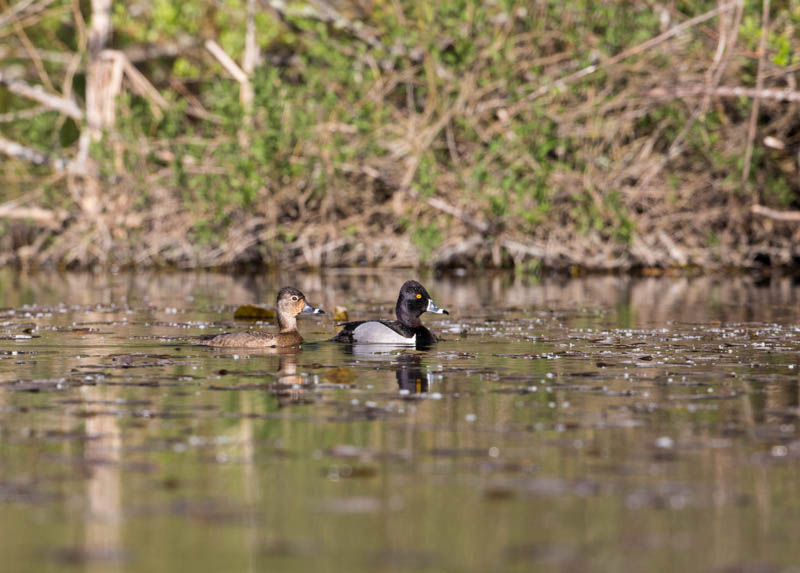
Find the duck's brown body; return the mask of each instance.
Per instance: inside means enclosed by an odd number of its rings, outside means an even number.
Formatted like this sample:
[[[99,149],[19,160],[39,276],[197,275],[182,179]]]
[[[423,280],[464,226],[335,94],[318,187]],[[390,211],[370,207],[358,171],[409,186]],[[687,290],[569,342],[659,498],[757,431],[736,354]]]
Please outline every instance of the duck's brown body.
[[[303,340],[298,331],[275,334],[261,331],[248,331],[246,332],[239,332],[227,333],[216,335],[211,335],[197,339],[196,344],[221,347],[262,348],[279,348],[297,346],[301,344]]]
[[[195,344],[219,347],[258,348],[284,348],[301,345],[303,340],[297,329],[296,316],[301,313],[323,313],[323,311],[308,305],[302,292],[292,287],[284,287],[279,291],[277,299],[277,319],[280,331],[276,334],[260,331],[237,332],[214,335],[204,335],[193,340]]]

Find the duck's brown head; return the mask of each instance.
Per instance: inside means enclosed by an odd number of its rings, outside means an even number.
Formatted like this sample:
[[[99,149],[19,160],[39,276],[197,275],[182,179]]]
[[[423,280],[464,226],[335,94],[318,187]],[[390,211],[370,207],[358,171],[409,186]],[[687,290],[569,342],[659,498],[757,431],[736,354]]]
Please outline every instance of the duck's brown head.
[[[293,287],[282,287],[278,293],[277,300],[277,305],[278,313],[294,317],[295,316],[302,313],[309,314],[324,314],[323,310],[315,308],[307,303],[305,296],[301,291]]]

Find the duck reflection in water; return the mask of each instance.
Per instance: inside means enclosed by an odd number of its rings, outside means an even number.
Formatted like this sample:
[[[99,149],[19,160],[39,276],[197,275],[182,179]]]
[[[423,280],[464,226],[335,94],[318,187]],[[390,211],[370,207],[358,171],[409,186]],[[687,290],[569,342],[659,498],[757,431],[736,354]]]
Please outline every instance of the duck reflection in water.
[[[314,402],[314,392],[310,387],[311,379],[298,372],[298,355],[300,351],[299,347],[285,347],[283,348],[269,348],[247,349],[245,354],[234,353],[232,349],[225,349],[217,356],[242,356],[246,358],[263,357],[269,361],[268,374],[262,370],[257,372],[245,371],[248,376],[259,375],[263,381],[257,384],[248,384],[248,389],[262,388],[275,397],[279,407],[301,404],[309,404]],[[275,362],[277,356],[277,369],[273,370]],[[234,374],[234,372],[223,370],[227,374]],[[235,385],[230,389],[236,389]]]
[[[382,362],[386,366],[381,366],[381,370],[394,369],[399,390],[411,393],[425,393],[429,391],[434,381],[434,377],[422,363],[422,357],[426,354],[416,351],[398,351],[397,347],[392,345],[363,345],[357,344],[345,348],[344,353],[353,354],[366,362],[375,363]]]
[[[433,383],[433,375],[423,368],[420,355],[411,354],[397,356],[397,360],[394,364],[396,367],[395,373],[399,390],[404,390],[410,393],[428,393]]]
[[[302,374],[297,373],[298,357],[297,352],[280,352],[278,360],[278,368],[275,381],[270,385],[273,396],[277,399],[279,407],[302,404],[309,404],[314,402],[313,395],[313,390],[306,389],[305,379]]]

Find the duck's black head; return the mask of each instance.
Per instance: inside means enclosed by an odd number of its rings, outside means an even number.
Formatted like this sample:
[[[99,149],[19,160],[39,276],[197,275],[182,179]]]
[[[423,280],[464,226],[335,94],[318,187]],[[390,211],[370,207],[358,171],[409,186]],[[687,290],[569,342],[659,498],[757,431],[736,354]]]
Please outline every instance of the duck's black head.
[[[419,318],[423,312],[431,312],[439,314],[449,314],[448,311],[437,306],[430,297],[426,289],[417,281],[411,280],[404,283],[400,290],[396,306],[396,315],[398,320],[405,325],[412,327],[416,327],[421,325]]]

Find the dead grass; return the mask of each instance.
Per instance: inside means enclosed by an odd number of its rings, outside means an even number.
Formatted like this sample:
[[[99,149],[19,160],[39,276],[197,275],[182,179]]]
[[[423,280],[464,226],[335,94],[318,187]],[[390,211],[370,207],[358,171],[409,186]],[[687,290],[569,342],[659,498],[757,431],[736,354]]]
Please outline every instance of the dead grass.
[[[633,3],[634,20],[658,13],[661,24],[640,41],[609,53],[604,38],[588,31],[579,45],[547,11],[484,9],[492,23],[480,25],[468,15],[457,25],[408,23],[416,9],[396,2],[392,25],[412,27],[416,42],[385,23],[384,3],[339,14],[347,24],[321,41],[319,27],[291,28],[292,14],[278,14],[296,41],[293,54],[277,44],[251,76],[253,108],[244,115],[236,103],[214,100],[211,92],[173,77],[153,82],[170,106],[186,98],[190,112],[165,108],[166,118],[139,120],[149,101],[124,100],[117,106],[117,127],[109,130],[84,171],[71,171],[15,186],[35,189],[0,208],[6,222],[2,263],[79,266],[110,265],[213,267],[244,265],[307,267],[354,265],[414,266],[419,265],[618,270],[646,267],[745,267],[795,264],[800,258],[800,235],[795,218],[780,213],[797,205],[800,129],[795,66],[775,64],[775,46],[764,45],[761,59],[741,33],[744,4],[732,1],[689,16],[665,5]],[[787,37],[792,53],[800,53],[790,11],[776,11],[764,29]],[[183,48],[182,56],[209,67],[214,62],[197,46]],[[146,72],[164,68],[164,59],[146,62],[138,89],[147,94]],[[28,172],[11,159],[7,182]],[[65,190],[66,198],[42,201],[46,189]],[[312,50],[319,41],[331,52],[325,58]],[[455,64],[464,37],[472,44]],[[244,136],[237,117],[254,126]]]

